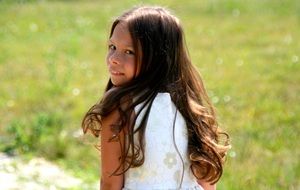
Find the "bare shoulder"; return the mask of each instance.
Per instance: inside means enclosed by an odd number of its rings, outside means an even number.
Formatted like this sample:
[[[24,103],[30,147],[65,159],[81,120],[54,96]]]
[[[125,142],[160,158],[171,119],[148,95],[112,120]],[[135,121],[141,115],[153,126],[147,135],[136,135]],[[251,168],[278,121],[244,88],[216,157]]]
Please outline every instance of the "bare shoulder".
[[[105,143],[109,141],[110,138],[114,135],[115,135],[114,130],[113,132],[112,126],[114,126],[118,124],[118,121],[120,117],[119,113],[117,109],[116,109],[111,112],[111,113],[106,116],[102,118],[102,126],[101,135],[101,139],[102,143],[104,141]]]
[[[119,118],[119,114],[118,110],[114,110],[102,119],[101,142],[101,189],[108,190],[117,189],[121,189],[123,185],[124,179],[123,175],[112,175],[119,167],[122,171],[122,166],[119,158],[121,157],[122,153],[122,147],[119,145],[124,144],[124,135],[121,131],[117,137],[118,138],[112,138],[117,134],[111,128],[118,123]],[[118,140],[111,140],[116,139]]]

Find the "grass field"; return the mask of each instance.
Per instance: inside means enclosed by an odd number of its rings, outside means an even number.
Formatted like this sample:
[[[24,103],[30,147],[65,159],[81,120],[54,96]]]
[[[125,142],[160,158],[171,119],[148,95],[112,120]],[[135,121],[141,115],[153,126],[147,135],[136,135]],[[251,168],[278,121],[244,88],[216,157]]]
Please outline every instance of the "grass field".
[[[220,124],[231,136],[232,148],[229,153],[223,176],[218,184],[219,190],[250,190],[257,189],[262,190],[277,189],[300,190],[300,152],[299,148],[300,122],[300,0],[211,0],[195,1],[167,0],[163,2],[152,0],[144,4],[157,4],[170,7],[181,20],[185,29],[186,39],[193,63],[199,68],[210,96],[218,111]],[[87,109],[101,97],[108,76],[105,67],[106,42],[110,25],[114,17],[131,6],[141,4],[139,1],[37,1],[2,1],[0,3],[0,128],[0,151],[15,155],[21,155],[25,157],[42,156],[55,162],[89,184],[98,180],[99,159],[97,151],[92,145],[96,140],[89,137],[81,137],[80,132],[81,120]]]

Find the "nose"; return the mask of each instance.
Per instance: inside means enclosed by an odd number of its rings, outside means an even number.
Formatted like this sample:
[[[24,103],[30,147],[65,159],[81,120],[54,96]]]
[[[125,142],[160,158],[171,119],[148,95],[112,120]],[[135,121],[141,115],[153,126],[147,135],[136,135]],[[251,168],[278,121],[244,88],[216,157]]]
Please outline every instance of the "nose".
[[[110,64],[120,64],[120,54],[119,56],[117,52],[114,52],[108,55],[108,60]]]

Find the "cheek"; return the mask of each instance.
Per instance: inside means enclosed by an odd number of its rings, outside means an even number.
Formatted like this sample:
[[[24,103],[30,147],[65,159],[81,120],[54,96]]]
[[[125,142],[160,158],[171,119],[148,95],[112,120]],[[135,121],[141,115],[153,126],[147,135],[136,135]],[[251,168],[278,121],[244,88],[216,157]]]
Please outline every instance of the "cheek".
[[[129,69],[132,76],[136,76],[137,66],[134,59],[131,59],[129,64],[128,65],[128,69]]]

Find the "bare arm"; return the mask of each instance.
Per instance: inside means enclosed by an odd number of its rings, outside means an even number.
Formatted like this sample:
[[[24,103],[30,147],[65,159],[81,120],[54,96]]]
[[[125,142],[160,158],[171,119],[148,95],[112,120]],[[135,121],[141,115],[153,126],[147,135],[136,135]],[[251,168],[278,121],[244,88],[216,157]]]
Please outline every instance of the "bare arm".
[[[120,142],[109,142],[109,140],[113,135],[110,125],[115,124],[118,118],[119,114],[117,111],[113,111],[111,114],[102,120],[101,141],[101,181],[100,186],[101,186],[100,190],[121,190],[123,186],[124,180],[124,175],[116,176],[110,176],[113,171],[115,171],[120,164],[119,158],[121,155],[121,151]],[[124,133],[122,132],[121,131],[119,140],[120,140],[123,145],[124,143]]]
[[[211,183],[204,181],[198,180],[198,183],[202,186],[204,190],[216,190],[216,184],[212,185],[209,184]]]

